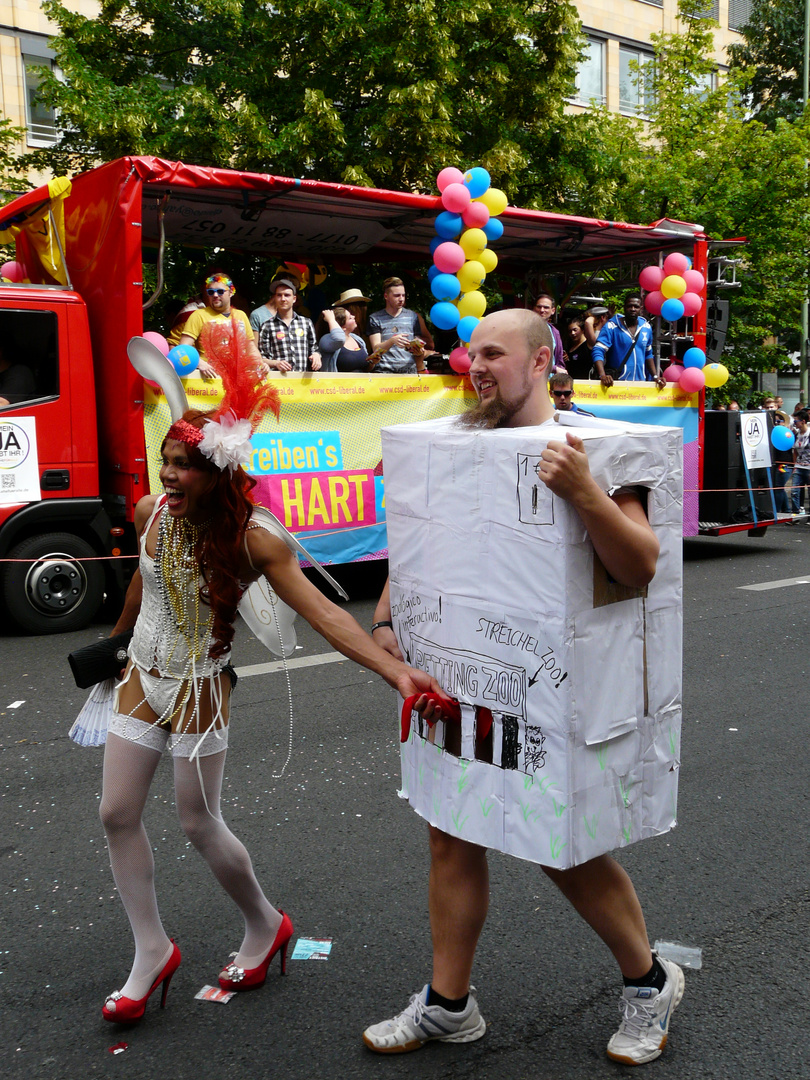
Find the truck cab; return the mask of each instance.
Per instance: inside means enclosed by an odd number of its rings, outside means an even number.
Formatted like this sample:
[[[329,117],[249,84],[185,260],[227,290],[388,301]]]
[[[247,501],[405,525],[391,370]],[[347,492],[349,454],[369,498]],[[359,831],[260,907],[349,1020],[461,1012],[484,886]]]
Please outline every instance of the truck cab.
[[[87,309],[79,294],[62,286],[33,286],[4,283],[0,287],[0,446],[16,439],[20,418],[28,418],[27,431],[34,434],[27,452],[35,456],[39,482],[38,498],[14,501],[15,470],[0,468],[0,590],[6,610],[22,628],[37,634],[80,627],[97,612],[107,587],[103,561],[94,561],[112,549],[111,518],[100,496],[95,385]]]

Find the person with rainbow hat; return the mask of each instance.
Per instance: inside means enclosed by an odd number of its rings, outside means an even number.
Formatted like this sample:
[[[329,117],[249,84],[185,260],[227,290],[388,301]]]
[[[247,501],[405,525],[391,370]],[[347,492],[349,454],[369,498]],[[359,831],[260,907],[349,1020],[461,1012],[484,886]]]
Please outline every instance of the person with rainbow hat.
[[[197,370],[204,379],[214,378],[216,373],[205,354],[201,339],[201,332],[204,326],[212,322],[229,323],[244,326],[248,353],[257,362],[261,377],[266,376],[269,370],[258,351],[248,317],[243,311],[232,306],[231,302],[235,289],[232,279],[224,273],[216,272],[205,279],[203,293],[207,302],[205,307],[192,312],[183,328],[179,344],[195,346],[200,353],[200,361]]]

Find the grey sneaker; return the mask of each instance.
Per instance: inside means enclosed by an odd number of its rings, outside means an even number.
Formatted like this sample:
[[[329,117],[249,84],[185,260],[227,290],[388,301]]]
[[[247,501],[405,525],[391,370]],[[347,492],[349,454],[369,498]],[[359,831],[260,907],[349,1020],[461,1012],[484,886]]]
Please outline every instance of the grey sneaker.
[[[685,982],[682,969],[673,962],[659,957],[659,961],[667,971],[667,977],[664,987],[660,992],[650,987],[625,987],[619,1007],[622,1015],[622,1021],[617,1032],[608,1043],[607,1054],[613,1060],[630,1065],[644,1064],[660,1056],[667,1042],[669,1025],[673,1011],[681,1001],[684,992]]]
[[[461,1043],[474,1041],[485,1035],[486,1025],[479,1011],[476,999],[470,993],[466,1007],[462,1012],[450,1012],[439,1006],[430,1006],[426,1004],[429,987],[427,983],[419,994],[413,994],[406,1009],[394,1018],[369,1027],[363,1034],[363,1041],[369,1049],[379,1053],[400,1053],[418,1049],[426,1042],[434,1040]]]

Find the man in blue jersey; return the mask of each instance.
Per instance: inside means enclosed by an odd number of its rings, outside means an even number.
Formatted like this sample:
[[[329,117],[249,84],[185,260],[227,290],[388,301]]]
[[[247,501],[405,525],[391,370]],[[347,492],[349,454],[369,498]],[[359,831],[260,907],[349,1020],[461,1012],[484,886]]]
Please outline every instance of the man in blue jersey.
[[[603,386],[610,387],[616,381],[638,381],[653,380],[660,387],[666,384],[663,378],[656,376],[652,346],[652,329],[648,321],[641,316],[642,300],[638,293],[630,293],[624,298],[624,315],[618,313],[609,319],[599,332],[592,354],[595,368]]]

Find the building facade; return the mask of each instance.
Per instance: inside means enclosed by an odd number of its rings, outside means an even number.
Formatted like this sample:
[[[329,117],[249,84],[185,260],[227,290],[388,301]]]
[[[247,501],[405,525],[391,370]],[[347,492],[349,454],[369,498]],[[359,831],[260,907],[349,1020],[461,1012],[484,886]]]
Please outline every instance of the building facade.
[[[42,10],[38,0],[0,0],[0,112],[15,125],[26,132],[17,149],[23,152],[50,145],[56,138],[54,113],[36,100],[36,92],[41,76],[39,68],[54,68],[54,52],[49,46],[49,37],[54,31],[53,25]],[[98,4],[93,0],[72,0],[72,8],[91,18],[98,10]]]
[[[577,111],[595,101],[612,111],[632,116],[643,116],[645,111],[643,79],[638,78],[636,64],[641,68],[653,59],[651,36],[656,33],[674,33],[680,29],[677,0],[574,0],[588,41],[587,53],[580,66],[575,95],[570,106]],[[706,13],[720,24],[714,33],[717,67],[720,74],[728,66],[727,46],[741,39],[739,32],[749,17],[751,0],[707,0]]]

